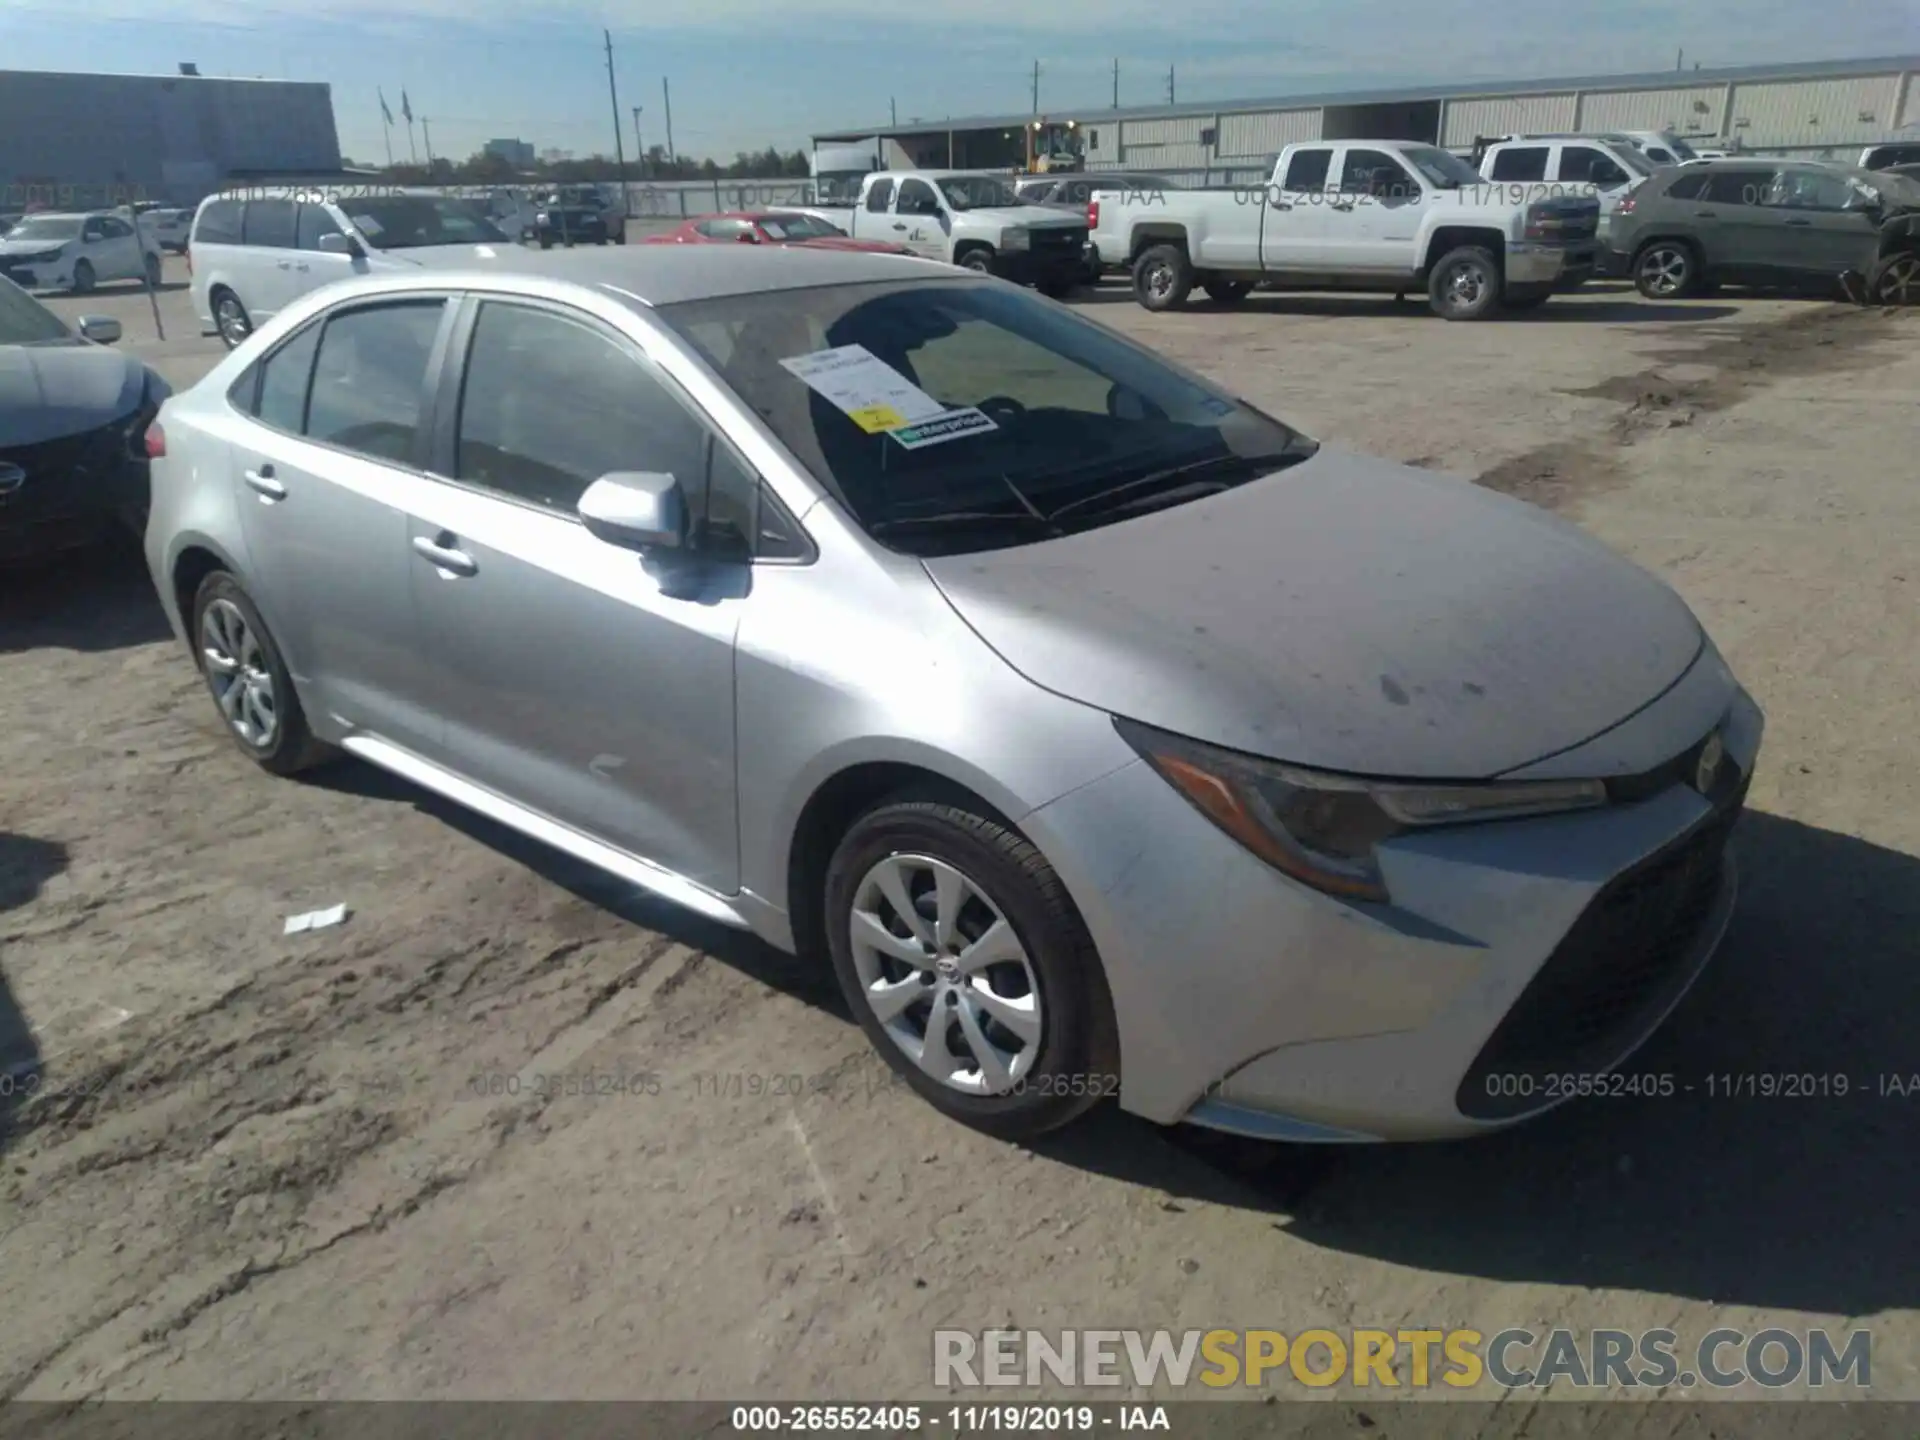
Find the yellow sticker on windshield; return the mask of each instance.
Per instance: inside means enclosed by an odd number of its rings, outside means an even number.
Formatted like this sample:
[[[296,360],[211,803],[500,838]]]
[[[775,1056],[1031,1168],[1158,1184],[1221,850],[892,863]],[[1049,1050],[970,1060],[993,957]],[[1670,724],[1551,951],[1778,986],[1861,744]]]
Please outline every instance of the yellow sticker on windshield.
[[[904,427],[908,423],[898,410],[886,405],[873,405],[845,412],[860,429],[869,434],[882,433]]]

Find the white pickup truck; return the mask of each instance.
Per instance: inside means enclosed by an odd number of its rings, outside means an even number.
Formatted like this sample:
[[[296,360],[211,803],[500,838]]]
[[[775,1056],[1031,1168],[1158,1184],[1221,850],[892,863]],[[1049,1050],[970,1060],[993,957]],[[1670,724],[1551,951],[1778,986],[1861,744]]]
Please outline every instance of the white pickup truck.
[[[1238,304],[1257,284],[1296,290],[1367,290],[1398,294],[1424,288],[1435,311],[1447,319],[1474,319],[1542,304],[1555,290],[1579,284],[1593,272],[1599,205],[1591,196],[1545,193],[1544,187],[1491,185],[1461,159],[1433,146],[1387,139],[1295,144],[1280,153],[1268,185],[1259,188],[1097,193],[1090,208],[1091,240],[1102,262],[1128,265],[1138,301],[1151,311],[1181,307],[1196,284],[1220,305]]]
[[[1021,202],[1007,179],[996,175],[933,170],[877,173],[865,177],[854,208],[807,208],[803,213],[815,215],[856,238],[898,242],[919,255],[1035,286],[1048,295],[1064,295],[1086,277],[1087,221],[1082,214]]]

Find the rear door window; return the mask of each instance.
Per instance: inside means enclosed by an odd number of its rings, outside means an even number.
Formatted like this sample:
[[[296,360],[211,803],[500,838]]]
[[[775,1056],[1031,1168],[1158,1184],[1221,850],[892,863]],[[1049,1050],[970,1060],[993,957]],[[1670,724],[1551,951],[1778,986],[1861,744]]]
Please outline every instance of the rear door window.
[[[1716,171],[1708,179],[1702,197],[1706,202],[1725,205],[1759,205],[1764,203],[1773,186],[1776,171],[1769,167]]]
[[[321,237],[330,234],[342,234],[342,229],[325,206],[318,204],[302,204],[299,208],[297,227],[297,245],[300,250],[319,251]]]
[[[1326,187],[1331,165],[1332,152],[1329,147],[1297,150],[1289,160],[1283,184],[1285,190],[1303,192],[1322,190]]]
[[[209,202],[199,211],[192,237],[193,242],[208,244],[240,244],[243,225],[244,202],[223,199]]]
[[[874,182],[868,193],[865,205],[866,210],[871,213],[884,213],[888,208],[892,198],[893,184],[892,180],[882,180]]]
[[[1605,191],[1630,183],[1633,178],[1623,166],[1598,148],[1581,145],[1567,145],[1562,148],[1556,178],[1560,183],[1590,183]]]
[[[296,207],[293,201],[281,199],[254,200],[248,203],[242,231],[242,244],[271,248],[294,248],[297,235]]]
[[[1549,146],[1510,146],[1497,152],[1494,158],[1490,179],[1501,182],[1536,182],[1545,180],[1549,153]]]
[[[423,410],[428,363],[446,305],[443,299],[378,304],[334,314],[326,320],[316,359],[304,431],[309,438],[390,463],[412,463]]]

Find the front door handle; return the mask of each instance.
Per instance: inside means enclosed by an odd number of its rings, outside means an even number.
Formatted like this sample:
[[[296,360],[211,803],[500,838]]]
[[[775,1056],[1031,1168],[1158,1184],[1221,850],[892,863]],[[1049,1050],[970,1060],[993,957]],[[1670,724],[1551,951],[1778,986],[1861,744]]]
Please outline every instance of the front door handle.
[[[1339,211],[1352,211],[1355,205],[1351,202],[1334,202],[1328,208]]]
[[[281,261],[277,263],[277,268],[284,270],[288,270],[292,268],[292,262],[286,261]]]
[[[1275,210],[1291,211],[1294,207],[1291,202],[1279,201],[1271,202],[1269,208]]]
[[[456,548],[455,537],[448,533],[443,533],[434,539],[423,536],[414,537],[412,544],[414,551],[443,571],[459,577],[469,577],[477,573],[478,565],[469,554]]]
[[[271,503],[285,499],[288,493],[285,485],[275,478],[274,467],[269,463],[262,463],[258,469],[249,469],[243,472],[243,477],[248,486],[260,495],[265,503]]]
[[[1803,218],[1795,218],[1785,222],[1788,226],[1803,227],[1811,226],[1811,220]]]
[[[1710,210],[1702,210],[1695,212],[1696,218],[1717,218],[1717,212]]]
[[[905,223],[895,223],[893,227],[898,231],[902,231],[908,228]]]

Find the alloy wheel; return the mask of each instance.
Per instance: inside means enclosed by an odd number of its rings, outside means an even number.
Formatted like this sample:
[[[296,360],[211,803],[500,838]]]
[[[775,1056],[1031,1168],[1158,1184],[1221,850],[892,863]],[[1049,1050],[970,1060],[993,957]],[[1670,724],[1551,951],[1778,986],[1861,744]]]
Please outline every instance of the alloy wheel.
[[[1646,289],[1658,295],[1669,296],[1681,294],[1687,285],[1690,269],[1690,258],[1683,252],[1671,246],[1656,246],[1643,256],[1640,267],[1640,276]]]
[[[1005,1095],[1017,1089],[1033,1067],[1045,1031],[1042,1001],[1033,966],[1010,922],[977,882],[947,862],[919,854],[893,854],[873,865],[856,887],[848,920],[852,957],[864,999],[891,1040],[929,1077],[960,1093],[979,1096]]]
[[[1920,254],[1905,254],[1894,258],[1887,263],[1877,278],[1873,299],[1882,304],[1895,305],[1912,305],[1920,302]]]
[[[1175,274],[1172,266],[1164,262],[1156,262],[1146,269],[1144,280],[1145,287],[1149,295],[1156,299],[1164,299],[1172,293],[1175,283]]]
[[[255,749],[267,749],[278,735],[279,711],[273,680],[260,640],[241,610],[230,599],[218,598],[206,607],[201,623],[201,656],[206,676],[224,718],[243,743]]]
[[[216,303],[215,314],[217,327],[223,339],[229,347],[236,347],[244,341],[250,333],[250,323],[244,309],[235,297],[229,294],[223,294]]]
[[[1455,261],[1445,278],[1444,291],[1449,308],[1457,310],[1470,310],[1480,303],[1491,285],[1491,278],[1481,263],[1471,260]]]

